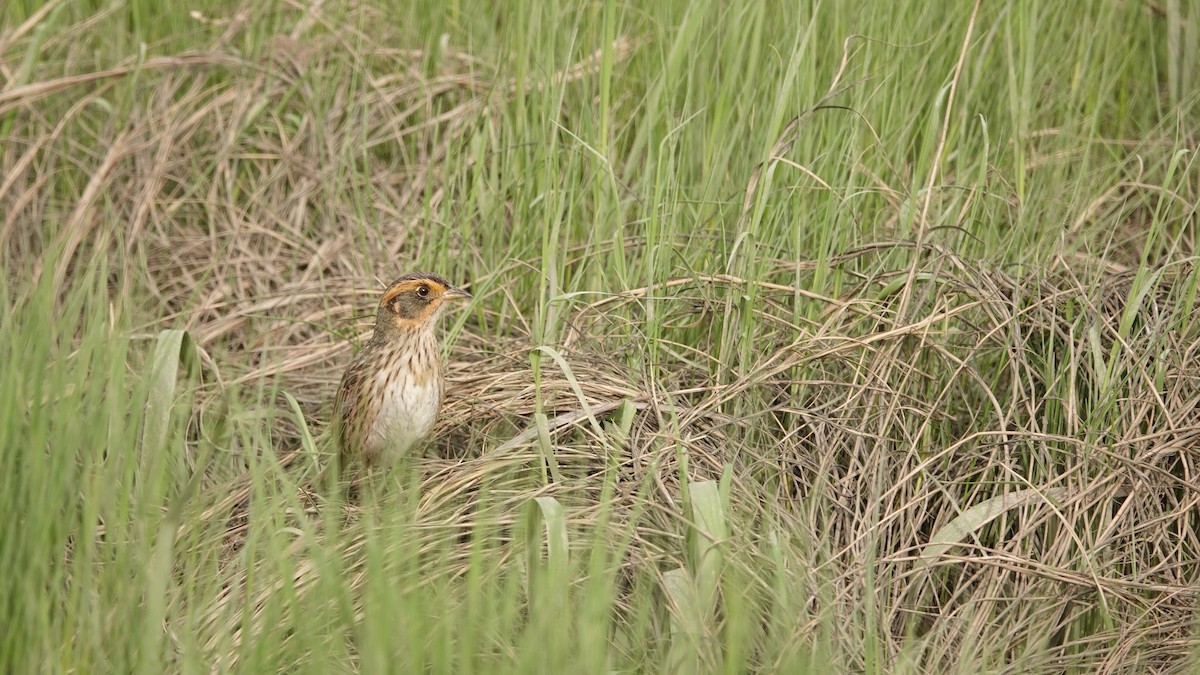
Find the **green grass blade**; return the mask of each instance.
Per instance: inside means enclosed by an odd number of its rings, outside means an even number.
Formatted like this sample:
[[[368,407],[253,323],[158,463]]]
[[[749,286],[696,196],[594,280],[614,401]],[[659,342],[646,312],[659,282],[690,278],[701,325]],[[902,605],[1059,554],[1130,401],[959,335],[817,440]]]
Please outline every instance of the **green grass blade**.
[[[704,635],[704,613],[692,578],[686,569],[679,568],[665,572],[662,576],[663,590],[668,604],[667,608],[670,616],[670,644],[667,656],[667,673],[700,673],[701,653],[700,645]]]
[[[1035,500],[1062,500],[1071,493],[1067,488],[1054,488],[1042,489],[1029,488],[1001,494],[986,500],[969,508],[935,532],[927,544],[920,552],[918,560],[922,566],[928,566],[984,526],[1010,509],[1016,508]]]
[[[283,392],[300,432],[300,440],[306,455],[309,459],[309,464],[314,475],[319,471],[320,459],[316,444],[309,428],[307,420],[296,399],[289,392]]]
[[[701,604],[706,616],[712,616],[724,561],[724,547],[730,535],[726,519],[726,507],[719,490],[719,482],[710,480],[691,483],[689,487],[690,506],[694,527],[691,538],[691,555],[694,567],[693,572],[697,585]]]
[[[160,331],[151,364],[141,445],[144,451],[157,451],[165,447],[172,409],[176,401],[180,363],[191,369],[195,364],[193,360],[194,348],[190,335],[186,331],[178,329]]]
[[[526,583],[527,601],[533,606],[539,588],[545,584],[563,583],[569,568],[569,542],[564,509],[554,497],[536,497],[528,502],[525,509]]]

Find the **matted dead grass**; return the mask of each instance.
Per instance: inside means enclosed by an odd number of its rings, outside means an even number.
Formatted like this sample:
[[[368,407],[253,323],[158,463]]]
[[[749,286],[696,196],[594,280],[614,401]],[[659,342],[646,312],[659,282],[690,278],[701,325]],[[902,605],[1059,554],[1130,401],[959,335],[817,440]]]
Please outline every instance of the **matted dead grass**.
[[[1107,275],[1099,285],[1083,287],[1061,270],[1015,278],[930,249],[913,322],[894,320],[898,295],[875,295],[905,269],[875,274],[809,326],[793,323],[787,305],[796,288],[768,281],[755,365],[731,378],[685,351],[639,370],[611,356],[634,347],[629,338],[607,332],[612,316],[584,306],[571,319],[578,330],[561,350],[583,397],[550,365],[541,383],[560,478],[542,486],[537,477],[543,462],[532,420],[536,405],[528,335],[479,336],[468,323],[451,351],[449,401],[432,456],[421,461],[419,518],[427,528],[413,545],[440,551],[448,537],[462,537],[457,564],[468,565],[471,532],[481,521],[503,533],[518,525],[522,505],[534,496],[554,496],[567,506],[573,526],[585,529],[597,515],[605,467],[616,466],[619,478],[610,502],[615,524],[633,516],[634,544],[622,563],[630,577],[682,563],[680,457],[691,480],[717,479],[732,466],[736,563],[750,579],[770,555],[755,528],[768,524],[812,545],[809,559],[794,562],[812,597],[814,616],[803,632],[818,633],[821,610],[852,613],[861,608],[868,567],[879,583],[877,602],[898,654],[906,634],[925,638],[927,664],[948,664],[994,652],[997,640],[1011,645],[1012,672],[1075,667],[1122,671],[1132,659],[1171,671],[1193,651],[1200,489],[1196,473],[1200,432],[1196,337],[1175,332],[1177,283],[1190,269],[1166,269],[1148,290],[1125,338],[1119,329],[1134,273]],[[323,333],[296,337],[289,352],[328,352],[330,358],[280,373],[281,389],[328,393],[340,371],[339,338]],[[744,284],[735,278],[676,279],[653,291],[681,314],[701,318]],[[994,508],[933,558],[925,552],[933,537],[971,508],[985,503]],[[626,400],[637,409],[627,438],[597,433],[588,413],[604,424]],[[362,538],[343,549],[354,584],[364,584]],[[842,262],[867,267],[882,247],[865,247]],[[607,309],[650,292],[637,289],[597,303]],[[211,515],[235,522],[244,503],[227,503]],[[284,456],[300,442],[286,431],[280,435]],[[822,583],[837,608],[822,606]],[[1022,657],[1040,645],[1043,651],[1034,663]],[[1078,635],[1078,625],[1112,625]],[[1107,433],[1090,435],[1100,415]],[[1097,377],[1120,383],[1105,392]],[[851,647],[859,635],[836,635]],[[715,344],[690,346],[711,355]]]

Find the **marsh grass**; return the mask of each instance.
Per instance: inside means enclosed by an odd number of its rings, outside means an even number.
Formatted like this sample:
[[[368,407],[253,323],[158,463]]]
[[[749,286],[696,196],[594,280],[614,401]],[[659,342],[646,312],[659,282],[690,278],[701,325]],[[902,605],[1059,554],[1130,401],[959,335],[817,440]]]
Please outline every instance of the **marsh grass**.
[[[512,2],[484,8],[440,3],[102,3],[8,1],[0,12],[0,285],[0,453],[2,657],[5,672],[1187,672],[1197,664],[1198,516],[1197,164],[1197,2],[1005,3],[720,3]],[[347,500],[311,484],[326,459],[328,404],[342,368],[368,333],[379,282],[419,267],[468,283],[477,300],[446,321],[449,403],[430,449]]]

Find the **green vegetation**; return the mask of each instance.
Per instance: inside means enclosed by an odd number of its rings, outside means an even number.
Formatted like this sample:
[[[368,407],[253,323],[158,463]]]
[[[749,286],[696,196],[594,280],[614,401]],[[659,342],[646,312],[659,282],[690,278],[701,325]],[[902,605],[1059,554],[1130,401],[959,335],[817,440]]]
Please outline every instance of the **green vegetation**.
[[[1186,672],[1199,666],[1200,525],[1200,336],[1195,249],[1200,227],[1200,2],[1193,0],[930,2],[561,2],[155,2],[151,0],[7,0],[0,8],[0,361],[0,625],[0,671],[17,673],[658,672],[1050,673]],[[329,449],[323,432],[337,377],[369,329],[380,282],[422,268],[469,285],[477,300],[447,320],[448,406],[429,451],[347,502],[310,489]]]

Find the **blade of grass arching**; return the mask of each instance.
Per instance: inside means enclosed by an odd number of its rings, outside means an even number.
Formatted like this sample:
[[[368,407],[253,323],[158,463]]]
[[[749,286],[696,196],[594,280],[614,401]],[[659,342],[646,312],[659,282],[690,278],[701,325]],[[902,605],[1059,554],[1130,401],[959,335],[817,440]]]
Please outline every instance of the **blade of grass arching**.
[[[568,381],[581,406],[598,438],[607,446],[606,436],[598,420],[593,412],[572,369],[563,356],[555,349],[545,345],[535,348],[534,352],[541,352],[550,356],[560,368]]]
[[[188,333],[180,329],[171,329],[160,332],[152,359],[141,443],[142,457],[139,474],[150,488],[148,494],[142,494],[148,510],[160,502],[160,491],[166,480],[170,464],[162,464],[161,459],[169,450],[168,442],[171,430],[171,415],[177,400],[180,365],[191,371],[195,370],[194,346]],[[159,524],[148,565],[143,606],[137,673],[161,672],[167,597],[174,560],[174,543],[183,506],[192,490],[198,486],[198,477],[203,472],[197,471],[185,489],[175,497],[165,517]]]
[[[560,502],[552,497],[537,497],[527,502],[525,520],[527,600],[531,607],[535,605],[535,597],[539,592],[538,588],[544,583],[554,584],[565,582],[568,567],[569,543],[564,510]],[[545,564],[542,560],[543,547],[545,551]]]
[[[717,663],[721,661],[720,644],[705,645],[701,639],[707,634],[706,627],[715,627],[717,593],[724,561],[723,543],[728,537],[726,506],[722,499],[721,485],[716,481],[706,480],[688,484],[686,501],[692,521],[688,531],[690,570],[680,569],[664,574],[663,583],[671,608],[671,645],[668,657],[668,672],[695,672],[704,653],[711,652]]]
[[[162,522],[158,531],[147,571],[140,644],[139,648],[138,673],[161,673],[163,660],[162,655],[167,596],[174,558],[174,541],[178,514],[174,513]]]
[[[317,475],[320,467],[319,454],[303,413],[297,401],[290,393],[284,392],[284,395],[295,418],[297,426],[300,432],[300,436],[301,444],[312,468],[313,475]]]
[[[150,530],[166,494],[173,467],[181,464],[171,454],[174,445],[171,441],[172,415],[178,401],[180,365],[184,366],[190,375],[199,371],[194,344],[189,333],[181,329],[168,329],[160,332],[156,342],[146,389],[142,431],[138,459],[134,464],[136,490],[131,503],[148,530],[142,533],[148,538],[154,536],[157,543],[150,555],[156,561],[161,554],[170,557],[169,550],[162,552],[163,533]],[[147,623],[142,635],[147,639],[158,630],[152,610],[143,615]],[[173,537],[176,528],[162,522],[158,528],[169,528]],[[148,668],[158,662],[142,662]],[[144,644],[142,648],[151,648],[150,644]]]
[[[1182,289],[1180,301],[1181,309],[1173,323],[1176,330],[1183,336],[1191,336],[1192,327],[1195,323],[1194,311],[1198,294],[1200,294],[1200,267],[1194,267],[1187,276],[1186,282],[1180,285]]]
[[[578,595],[575,584],[579,579],[573,572],[565,512],[561,504],[553,497],[537,497],[526,502],[525,531],[526,561],[524,613],[527,617],[518,642],[518,651],[536,650],[537,655],[522,656],[515,664],[518,671],[524,672],[539,662],[551,671],[559,671],[579,658],[577,629],[579,618],[576,606]]]
[[[729,534],[726,519],[726,508],[716,481],[706,480],[690,484],[689,496],[693,525],[690,540],[693,571],[696,582],[700,607],[706,617],[712,617],[724,561],[723,543],[728,539]]]
[[[635,414],[639,407],[632,401],[626,398],[620,405],[618,412],[618,427],[622,438],[627,440],[631,431]]]
[[[701,655],[700,650],[700,643],[703,633],[702,609],[691,577],[685,569],[678,568],[663,573],[663,589],[668,605],[667,609],[670,616],[670,645],[668,651],[665,672],[686,674],[700,672]]]
[[[613,644],[617,627],[613,620],[615,607],[624,597],[618,588],[621,566],[617,561],[623,561],[636,532],[642,516],[642,501],[635,498],[635,506],[622,512],[613,499],[619,480],[618,471],[605,472],[598,501],[599,508],[594,518],[589,519],[587,537],[591,542],[579,595],[581,599],[573,613],[579,618],[578,629],[578,669],[589,672],[612,672],[613,666],[612,659],[616,656]],[[648,478],[659,474],[655,467],[644,472],[640,488],[645,489]],[[630,422],[625,423],[625,415],[618,413],[619,424],[628,429],[632,421],[632,413],[628,417]],[[612,521],[614,512],[622,513],[621,523],[615,527]],[[635,408],[630,401],[624,401],[621,408],[632,412]],[[606,422],[606,428],[612,425]]]
[[[552,476],[554,482],[561,484],[562,480],[550,435],[548,417],[542,412],[536,412],[534,417],[537,433],[539,451],[541,452],[543,461],[542,466],[542,475],[543,483],[547,484]],[[547,468],[549,472],[549,478],[547,474]]]
[[[208,521],[195,512],[184,512],[186,505],[199,495],[203,504],[207,496],[202,485],[215,456],[229,448],[236,431],[231,417],[234,398],[226,390],[219,394],[215,412],[198,415],[198,456],[195,467],[173,509],[176,517],[170,521],[176,528],[175,547],[185,559],[174,591],[184,598],[202,598],[213,601],[220,593],[220,585],[209,573],[219,568],[220,550],[205,543],[213,534]],[[181,630],[197,636],[204,633],[208,603],[190,603],[185,600],[182,615],[174,620]],[[200,658],[200,643],[188,641],[181,645],[182,650],[195,650],[195,654],[183,654],[183,661],[188,662]]]
[[[1151,247],[1156,239],[1168,240],[1166,223],[1172,211],[1178,206],[1180,201],[1187,205],[1186,200],[1181,200],[1175,196],[1177,190],[1189,191],[1189,165],[1194,161],[1195,151],[1181,149],[1172,154],[1161,182],[1162,187],[1160,197],[1155,205],[1151,219],[1151,225],[1147,232],[1142,254],[1142,266],[1150,265],[1152,252]],[[1161,254],[1170,255],[1176,253],[1175,250],[1165,250]],[[1170,246],[1174,249],[1179,243],[1177,238]],[[1190,210],[1195,212],[1196,206],[1190,204]],[[1173,185],[1179,172],[1178,185]]]
[[[1131,330],[1134,322],[1141,313],[1146,298],[1150,292],[1158,288],[1163,272],[1162,268],[1152,271],[1143,266],[1138,269],[1131,284],[1123,313],[1118,328],[1118,335],[1120,340],[1115,341],[1110,351],[1110,361],[1115,363],[1124,347],[1122,342],[1128,339]]]
[[[1060,487],[1042,490],[1030,488],[1002,494],[986,500],[967,509],[936,532],[919,554],[918,562],[919,566],[926,568],[937,559],[988,523],[1005,512],[1039,498],[1044,499],[1062,500],[1070,493],[1069,489]]]
[[[156,452],[162,449],[167,439],[170,417],[175,398],[178,381],[178,371],[181,361],[190,368],[194,365],[194,345],[187,331],[180,329],[162,330],[157,338],[151,369],[141,443],[143,452]]]

